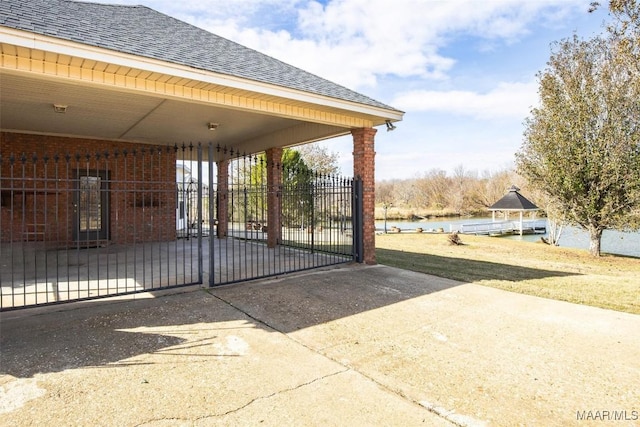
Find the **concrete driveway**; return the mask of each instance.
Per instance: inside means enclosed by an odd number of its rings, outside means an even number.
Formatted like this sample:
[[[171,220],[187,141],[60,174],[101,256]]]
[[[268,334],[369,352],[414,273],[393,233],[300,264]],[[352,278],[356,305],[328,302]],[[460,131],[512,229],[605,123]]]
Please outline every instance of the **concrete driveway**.
[[[640,425],[640,316],[531,297],[387,267],[355,265],[224,287],[164,295],[138,295],[135,300],[97,301],[2,313],[0,319],[0,425],[13,426],[197,426],[220,425],[303,426],[524,425]]]

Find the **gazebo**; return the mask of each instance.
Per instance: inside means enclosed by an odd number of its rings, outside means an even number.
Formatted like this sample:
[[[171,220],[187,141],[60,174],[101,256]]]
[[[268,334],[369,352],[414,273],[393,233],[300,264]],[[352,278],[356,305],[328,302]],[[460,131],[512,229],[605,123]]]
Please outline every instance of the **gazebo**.
[[[489,207],[489,209],[492,213],[492,221],[496,223],[496,212],[502,212],[504,221],[510,220],[509,219],[510,214],[515,212],[519,214],[519,225],[518,229],[521,236],[523,233],[523,221],[524,213],[527,212],[534,217],[536,212],[541,209],[519,193],[520,189],[513,184],[509,189],[508,193],[499,200]]]

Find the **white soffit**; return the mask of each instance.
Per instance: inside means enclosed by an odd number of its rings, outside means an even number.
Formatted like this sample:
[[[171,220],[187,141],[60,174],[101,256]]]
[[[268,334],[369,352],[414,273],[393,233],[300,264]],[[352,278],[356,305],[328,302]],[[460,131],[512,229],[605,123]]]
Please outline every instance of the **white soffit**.
[[[353,113],[379,119],[374,121],[373,126],[383,124],[385,120],[397,121],[402,120],[403,112],[395,110],[379,108],[273,85],[193,68],[152,59],[113,51],[45,36],[38,35],[28,32],[0,27],[0,41],[17,46],[97,61],[191,80],[201,81],[207,83],[291,100],[316,105],[322,107],[334,108]]]

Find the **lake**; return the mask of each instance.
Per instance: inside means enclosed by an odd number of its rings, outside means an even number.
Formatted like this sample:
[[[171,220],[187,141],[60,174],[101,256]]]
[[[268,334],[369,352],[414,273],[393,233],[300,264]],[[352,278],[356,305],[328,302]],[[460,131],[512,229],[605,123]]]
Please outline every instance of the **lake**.
[[[640,232],[621,232],[613,230],[605,230],[601,242],[601,252],[606,253],[631,256],[640,258]],[[413,231],[420,226],[425,230],[442,228],[447,232],[457,230],[461,224],[465,224],[483,222],[490,222],[492,218],[477,218],[455,219],[443,219],[424,221],[395,221],[387,220],[387,232],[393,225],[404,231]],[[588,250],[589,242],[589,238],[588,233],[578,228],[565,226],[560,238],[559,246],[575,248]],[[497,238],[502,238],[532,242],[539,241],[541,237],[548,237],[548,234],[544,234],[524,235],[525,236],[514,235],[499,237]],[[384,232],[384,221],[376,221],[376,232]]]

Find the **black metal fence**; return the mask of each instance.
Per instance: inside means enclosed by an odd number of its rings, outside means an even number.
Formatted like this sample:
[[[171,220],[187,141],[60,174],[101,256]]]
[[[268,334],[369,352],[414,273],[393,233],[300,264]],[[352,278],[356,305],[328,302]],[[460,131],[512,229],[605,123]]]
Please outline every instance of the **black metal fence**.
[[[77,154],[49,153],[28,156],[0,151],[0,310],[150,291],[195,284],[217,285],[276,275],[350,261],[358,258],[358,236],[353,234],[354,180],[322,174],[284,164],[267,165],[263,156],[240,155],[229,149],[230,164],[228,181],[224,187],[216,183],[217,172],[212,153],[225,147],[200,146],[152,147]],[[266,167],[281,168],[283,180],[277,194],[280,227],[277,245],[268,245],[268,189],[266,183]],[[224,236],[216,232],[222,225],[225,230]],[[227,218],[225,225],[218,222],[221,217]],[[220,197],[226,197],[227,203],[220,204]]]
[[[299,165],[278,164],[268,165],[264,156],[241,156],[237,154],[230,166],[230,177],[226,196],[228,200],[228,212],[227,239],[209,239],[211,258],[209,284],[215,285],[280,274],[350,261],[354,259],[354,237],[352,225],[353,179],[346,178],[313,172]],[[281,168],[282,183],[277,195],[279,218],[278,246],[272,247],[267,246],[268,233],[276,231],[271,229],[273,225],[268,223],[268,202],[267,171],[269,167]],[[213,205],[221,196],[214,186]],[[212,207],[208,211],[212,216],[219,209]]]

